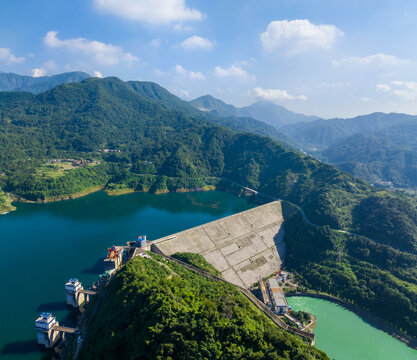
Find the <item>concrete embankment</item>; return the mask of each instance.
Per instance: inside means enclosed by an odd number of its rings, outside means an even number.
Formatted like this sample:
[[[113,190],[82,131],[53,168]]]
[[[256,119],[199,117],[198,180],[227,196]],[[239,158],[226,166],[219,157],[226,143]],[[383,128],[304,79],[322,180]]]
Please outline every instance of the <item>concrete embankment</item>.
[[[359,307],[355,305],[330,295],[317,293],[311,293],[295,292],[286,294],[287,297],[295,296],[302,297],[308,297],[321,299],[329,301],[343,307],[357,315],[372,326],[381,330],[404,343],[408,346],[414,349],[417,349],[417,339],[409,336],[399,330],[388,324],[379,318],[373,315]]]
[[[259,276],[266,277],[280,270],[282,261],[285,256],[285,244],[283,240],[284,232],[283,224],[284,220],[282,204],[279,200],[193,228],[155,240],[154,242],[164,254],[171,255],[177,252],[187,252],[200,254],[219,271],[224,279],[236,285],[247,288],[259,280]]]

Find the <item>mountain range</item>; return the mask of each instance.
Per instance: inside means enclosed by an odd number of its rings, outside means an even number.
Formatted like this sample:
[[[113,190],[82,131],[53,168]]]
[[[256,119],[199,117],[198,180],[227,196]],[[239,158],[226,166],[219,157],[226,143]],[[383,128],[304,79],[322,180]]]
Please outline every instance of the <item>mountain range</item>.
[[[409,188],[417,188],[417,116],[398,113],[375,113],[348,119],[341,119],[319,120],[307,123],[301,123],[285,126],[279,130],[290,138],[295,139],[297,144],[310,154],[323,161],[333,164],[342,170],[364,179],[372,183],[390,187]]]
[[[256,102],[252,105],[240,108],[235,107],[211,96],[212,95],[206,95],[190,101],[190,104],[202,111],[209,112],[222,117],[228,116],[253,118],[264,122],[279,129],[283,126],[300,122],[304,122],[313,121],[319,119],[318,117],[301,114],[293,112],[281,106],[269,101],[262,100]]]
[[[393,113],[389,114],[375,113],[348,119],[338,118],[326,120],[293,112],[283,107],[268,101],[259,101],[249,106],[238,108],[208,95],[200,97],[188,103],[176,97],[155,83],[143,82],[138,86],[136,82],[128,82],[129,86],[141,95],[157,102],[167,109],[176,109],[242,132],[249,132],[273,138],[289,148],[303,150],[323,161],[333,164],[342,170],[376,184],[406,188],[417,188],[416,170],[417,166],[417,142],[414,131],[417,117],[412,115]],[[51,76],[46,76],[37,78],[8,73],[0,73],[0,91],[9,91],[28,92],[36,94],[52,89],[59,85],[76,82],[89,78],[88,74],[81,72],[72,72]]]
[[[11,73],[0,73],[0,91],[30,92],[37,94],[56,87],[56,86],[67,83],[78,82],[90,77],[91,76],[83,72],[70,72],[56,75],[37,77],[27,76]]]
[[[79,82],[61,85],[37,95],[25,92],[0,92],[0,191],[31,201],[49,201],[65,198],[92,189],[148,191],[160,192],[221,188],[231,191],[231,181],[301,206],[310,221],[320,226],[314,228],[304,222],[298,211],[286,223],[285,241],[288,245],[286,264],[288,270],[296,273],[300,283],[307,288],[341,297],[417,337],[417,210],[410,198],[371,187],[365,182],[307,155],[292,150],[267,136],[236,129],[239,118],[230,126],[224,117],[200,111],[171,94],[157,84],[140,82],[124,82],[116,78],[89,78]],[[42,168],[52,166],[48,161],[67,158],[76,159],[85,164],[52,177],[41,172]],[[119,309],[124,299],[115,295],[113,309]],[[119,335],[122,342],[126,334],[123,329]],[[351,232],[336,232],[330,229],[340,229]],[[107,153],[103,149],[116,150]]]

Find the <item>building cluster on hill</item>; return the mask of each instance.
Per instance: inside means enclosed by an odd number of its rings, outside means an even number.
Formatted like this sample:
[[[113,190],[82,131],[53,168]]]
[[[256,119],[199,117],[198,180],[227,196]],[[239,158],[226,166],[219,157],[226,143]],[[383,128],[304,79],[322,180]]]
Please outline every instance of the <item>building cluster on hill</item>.
[[[46,161],[47,164],[66,163],[68,162],[74,165],[82,166],[87,165],[98,165],[102,162],[100,161],[95,159],[91,160],[83,159],[74,159],[68,158],[70,159],[50,159]]]

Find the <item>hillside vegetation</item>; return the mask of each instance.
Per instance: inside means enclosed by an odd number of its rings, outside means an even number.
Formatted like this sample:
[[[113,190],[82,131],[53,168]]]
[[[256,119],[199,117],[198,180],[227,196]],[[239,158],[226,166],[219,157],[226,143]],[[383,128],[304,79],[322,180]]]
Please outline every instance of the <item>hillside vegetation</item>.
[[[307,150],[314,148],[324,148],[338,141],[347,137],[364,131],[371,132],[377,131],[407,121],[417,120],[417,116],[398,113],[392,113],[388,114],[382,113],[371,113],[373,114],[363,115],[348,119],[338,118],[326,120],[321,119],[306,123],[299,123],[285,126],[279,130],[297,141]]]
[[[159,257],[154,259],[136,258],[127,263],[107,287],[94,316],[90,321],[79,359],[182,359],[186,360],[215,359],[229,360],[240,359],[328,359],[324,353],[303,343],[301,339],[285,332],[274,324],[231,285],[215,282],[173,263],[166,262]],[[198,263],[203,264],[205,259],[199,258]]]
[[[0,93],[0,174],[0,188],[6,192],[34,201],[60,199],[102,188],[115,193],[134,190],[160,192],[194,189],[210,189],[227,183],[227,179],[278,198],[285,199],[302,207],[310,220],[316,224],[359,233],[388,251],[399,252],[415,257],[417,249],[417,211],[415,201],[372,188],[367,183],[308,156],[292,151],[269,137],[257,135],[256,130],[246,133],[227,128],[224,119],[202,113],[155,84],[138,82],[125,83],[115,78],[100,79],[92,78],[79,83],[66,84],[36,96],[28,93]],[[52,176],[43,170],[47,159],[85,159],[88,163]],[[309,236],[293,235],[299,239],[298,250],[310,256],[310,261],[318,266],[323,260],[319,247],[309,247]],[[358,301],[365,307],[383,297],[383,289],[365,281],[360,283],[363,291],[375,294],[368,303],[361,297]],[[405,275],[410,268],[399,260],[396,267],[404,288],[414,290],[413,279]],[[369,269],[367,265],[358,261],[354,264],[359,269]],[[414,316],[413,307],[406,307],[409,320]],[[404,292],[403,296],[412,301],[412,293]],[[410,321],[407,328],[417,335]],[[387,320],[390,316],[387,312],[379,315]],[[391,270],[383,270],[388,277]],[[401,320],[395,325],[403,326]],[[103,149],[115,151],[106,153]],[[320,241],[327,241],[324,235]]]
[[[286,269],[295,272],[302,285],[310,289],[327,293],[351,302],[413,336],[417,336],[417,256],[405,250],[398,250],[384,242],[367,238],[336,233],[327,227],[317,229],[307,225],[301,220],[301,215],[297,214],[285,223],[286,233],[285,237],[288,255],[286,262]],[[392,243],[399,235],[403,239],[404,235],[389,224],[386,229],[380,231],[392,231]],[[366,226],[373,227],[372,219],[365,217],[362,222]],[[417,219],[405,219],[406,214],[402,214],[405,220],[411,220],[407,226],[417,226]],[[382,200],[376,205],[381,207],[381,212],[385,211]],[[395,225],[400,228],[404,224],[399,223]]]
[[[392,113],[390,114],[375,113],[350,119],[341,119],[319,120],[313,122],[290,125],[279,130],[295,141],[287,140],[321,160],[333,164],[342,170],[364,179],[374,184],[402,188],[417,188],[417,117],[412,115]]]
[[[334,164],[341,169],[351,173],[374,183],[391,182],[394,187],[407,188],[417,188],[417,120],[412,121],[403,122],[379,131],[362,133],[356,134],[341,140],[333,144],[323,151],[317,154],[319,158]]]
[[[150,83],[125,83],[115,78],[100,79],[92,78],[79,83],[66,84],[36,96],[26,93],[0,93],[0,148],[8,151],[0,151],[0,170],[7,175],[0,178],[0,186],[6,191],[31,200],[54,198],[79,192],[90,187],[104,186],[110,189],[131,188],[135,190],[160,192],[190,187],[202,187],[215,184],[212,177],[229,179],[271,195],[291,201],[303,207],[307,215],[313,222],[335,228],[355,229],[359,226],[357,218],[352,215],[353,209],[374,192],[367,184],[310,157],[290,150],[271,139],[254,134],[235,132],[222,126],[220,118],[207,117],[176,97]],[[100,165],[83,167],[66,172],[59,178],[39,176],[37,170],[46,159],[72,157],[89,159],[97,156],[103,161]],[[100,155],[97,151],[104,148],[115,149],[121,152]],[[390,234],[383,234],[381,238],[388,238]]]

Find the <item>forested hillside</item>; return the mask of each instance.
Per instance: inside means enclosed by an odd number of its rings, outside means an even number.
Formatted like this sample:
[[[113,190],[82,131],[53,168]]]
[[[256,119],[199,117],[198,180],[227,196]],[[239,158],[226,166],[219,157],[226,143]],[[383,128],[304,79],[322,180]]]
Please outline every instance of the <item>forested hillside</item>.
[[[271,138],[251,133],[237,132],[227,127],[222,118],[207,116],[166,92],[153,83],[125,83],[115,78],[100,79],[92,78],[79,83],[66,84],[38,95],[26,93],[0,93],[0,187],[7,193],[34,201],[54,200],[102,188],[115,192],[128,190],[161,192],[194,189],[214,188],[228,179],[278,198],[285,199],[302,207],[311,222],[337,229],[345,229],[361,234],[390,251],[400,251],[415,257],[417,246],[417,212],[415,202],[374,189],[364,182],[308,156],[290,150]],[[309,239],[300,237],[299,250],[310,255],[313,263],[318,264],[322,261],[319,250],[309,249]],[[408,268],[399,261],[396,268],[407,290],[415,293],[414,280],[406,276]],[[52,161],[69,159],[79,160],[80,166],[68,168],[68,164]],[[375,292],[374,302],[383,294],[365,283],[360,283],[364,290]],[[368,306],[362,298],[362,306]]]
[[[285,265],[287,269],[295,273],[303,286],[313,290],[327,293],[348,301],[381,318],[398,329],[402,329],[413,337],[417,337],[417,257],[415,253],[415,240],[408,237],[414,230],[408,233],[407,228],[417,226],[415,215],[410,215],[401,202],[394,208],[387,208],[386,200],[382,198],[367,199],[364,207],[357,207],[363,233],[370,234],[373,239],[334,232],[327,227],[317,229],[307,225],[303,222],[300,214],[296,214],[285,223],[288,258]],[[372,207],[379,207],[379,215],[369,215],[368,210]],[[383,240],[377,237],[382,232],[392,234],[389,240]],[[381,221],[376,221],[375,216],[381,216],[388,222],[380,229]],[[410,240],[413,245],[410,250]]]
[[[168,359],[172,358],[188,360],[213,359],[231,360],[244,359],[328,359],[324,353],[306,344],[299,338],[287,333],[274,324],[231,285],[215,282],[174,263],[165,262],[162,258],[156,257],[154,259],[136,258],[123,267],[107,288],[101,299],[98,310],[90,321],[79,359]],[[197,263],[210,267],[202,258]]]
[[[304,207],[307,214],[315,223],[330,225],[335,228],[351,228],[356,226],[351,211],[363,199],[370,195],[373,191],[367,184],[307,156],[288,150],[270,138],[246,133],[236,133],[220,125],[222,120],[202,117],[195,109],[188,113],[187,103],[177,110],[168,92],[159,91],[157,86],[145,97],[145,88],[149,88],[149,83],[125,83],[115,78],[100,79],[92,78],[79,83],[66,84],[36,96],[26,93],[0,93],[0,147],[9,151],[0,151],[0,169],[6,176],[0,178],[4,190],[32,200],[76,192],[85,187],[130,182],[134,188],[144,188],[137,174],[153,174],[160,190],[166,187],[166,179],[157,176],[200,179],[211,177],[226,178],[260,190],[271,195],[287,199]],[[98,154],[97,150],[107,148],[121,151],[102,155],[102,164],[65,172],[62,178],[36,176],[36,169],[45,159],[66,157],[91,158]],[[152,101],[158,97],[160,102]]]
[[[379,131],[362,133],[356,134],[341,140],[328,147],[327,149],[317,154],[319,158],[327,162],[334,164],[339,168],[374,183],[391,182],[394,187],[411,188],[417,188],[417,120],[412,121],[406,121]]]
[[[336,142],[349,136],[365,131],[372,132],[384,129],[403,122],[408,121],[417,120],[417,116],[397,113],[392,113],[388,114],[382,113],[375,113],[367,115],[362,115],[354,118],[346,119],[339,118],[326,120],[318,120],[307,123],[300,123],[286,126],[280,129],[284,134],[295,140],[302,145],[305,150],[318,149],[323,149]]]

